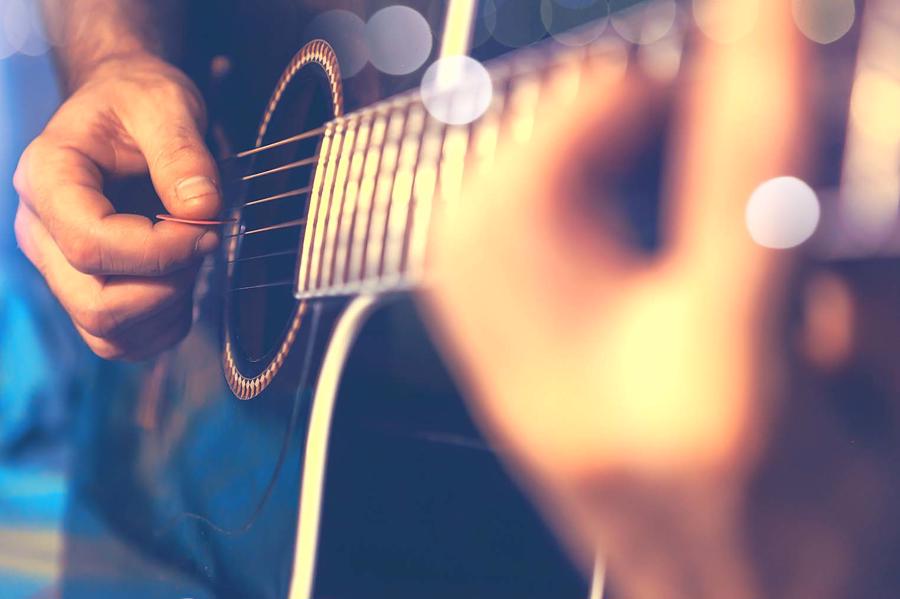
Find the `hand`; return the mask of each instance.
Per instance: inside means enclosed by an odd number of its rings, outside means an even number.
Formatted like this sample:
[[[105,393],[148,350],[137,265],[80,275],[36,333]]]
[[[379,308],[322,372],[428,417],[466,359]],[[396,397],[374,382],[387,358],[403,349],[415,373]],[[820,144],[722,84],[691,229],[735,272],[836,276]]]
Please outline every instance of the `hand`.
[[[215,230],[169,222],[153,223],[147,216],[119,213],[104,191],[120,178],[149,175],[158,198],[138,202],[137,210],[152,214],[153,205],[160,200],[172,215],[192,219],[216,218],[221,204],[216,164],[203,143],[204,107],[198,91],[183,73],[151,55],[133,54],[109,58],[92,69],[22,156],[13,181],[20,198],[15,227],[19,246],[47,281],[91,349],[104,358],[144,359],[176,343],[188,332],[192,317],[192,291],[200,259],[220,243]]]
[[[599,547],[622,594],[633,599],[839,597],[852,577],[863,578],[845,551],[863,546],[849,522],[869,522],[865,500],[850,502],[835,489],[858,478],[846,460],[833,470],[821,469],[803,442],[834,449],[846,446],[846,439],[820,415],[815,386],[789,387],[804,375],[794,362],[786,324],[794,254],[765,249],[753,243],[744,225],[745,204],[758,184],[780,175],[804,175],[808,136],[803,115],[803,51],[785,2],[764,0],[752,35],[733,45],[700,44],[677,93],[662,221],[664,247],[658,255],[647,256],[629,245],[607,200],[616,169],[660,109],[660,87],[633,73],[620,80],[615,69],[591,69],[576,98],[553,94],[543,99],[535,134],[527,144],[507,139],[490,171],[471,178],[458,206],[442,215],[434,252],[434,279],[425,299],[448,357],[469,389],[475,414],[579,556]],[[787,462],[797,469],[784,477]]]

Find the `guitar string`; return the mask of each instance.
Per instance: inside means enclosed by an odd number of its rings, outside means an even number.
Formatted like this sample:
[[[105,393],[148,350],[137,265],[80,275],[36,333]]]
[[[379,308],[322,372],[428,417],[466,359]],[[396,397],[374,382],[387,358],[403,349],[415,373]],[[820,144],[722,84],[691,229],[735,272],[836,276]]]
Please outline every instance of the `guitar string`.
[[[254,157],[291,144],[312,138],[317,135],[325,134],[329,128],[338,128],[345,123],[356,121],[357,125],[365,119],[372,119],[380,113],[390,113],[399,110],[405,112],[415,98],[405,97],[370,108],[365,111],[340,117],[320,127],[299,133],[278,141],[237,153],[230,159],[241,159]],[[317,153],[310,157],[293,161],[277,167],[241,176],[235,182],[247,183],[268,176],[287,172],[308,166],[317,165],[318,169],[334,160],[330,155],[321,162]],[[242,238],[253,235],[262,235],[288,229],[301,227],[307,225],[307,219],[298,219],[255,229],[240,231],[223,237],[223,239]],[[280,200],[302,196],[311,193],[312,185],[252,200],[243,204],[242,208],[257,206]],[[296,251],[290,250],[269,252],[255,256],[243,257],[228,261],[229,264],[253,262],[299,256],[302,251],[299,247]],[[233,287],[228,291],[235,292],[282,287],[295,284],[294,280],[280,280],[269,283]]]
[[[255,229],[247,230],[223,236],[223,239],[240,238],[255,235],[262,235],[288,229],[301,227],[306,225],[308,221],[304,218]],[[260,205],[279,200],[302,196],[311,192],[312,185],[305,187],[253,200],[243,204],[243,208]],[[254,262],[264,260],[299,256],[302,248],[291,250],[268,252],[260,255],[244,257],[228,261],[228,264]],[[280,167],[244,177],[240,180],[245,181],[305,166],[315,161],[317,157],[296,161]],[[271,283],[233,287],[228,291],[235,292],[280,287],[296,284],[294,280],[281,280]],[[282,146],[304,136],[304,133],[260,148],[264,150],[278,146]],[[329,156],[323,164],[329,164],[334,160]],[[317,134],[320,130],[314,130]]]
[[[397,109],[404,110],[409,108],[411,104],[423,101],[419,93],[412,92],[384,100],[374,105],[333,119],[322,125],[261,146],[240,151],[225,158],[222,162],[234,161],[252,157],[289,144],[308,139],[323,134],[330,128],[335,128],[351,121],[373,118],[377,115]],[[518,70],[514,68],[503,68],[503,63],[508,61],[501,61],[493,63],[490,71],[491,79],[495,85],[506,84],[517,76]],[[567,53],[583,55],[588,51],[587,47],[558,49]],[[533,72],[540,72],[553,63],[553,59],[546,59],[546,64],[542,67],[534,68]]]

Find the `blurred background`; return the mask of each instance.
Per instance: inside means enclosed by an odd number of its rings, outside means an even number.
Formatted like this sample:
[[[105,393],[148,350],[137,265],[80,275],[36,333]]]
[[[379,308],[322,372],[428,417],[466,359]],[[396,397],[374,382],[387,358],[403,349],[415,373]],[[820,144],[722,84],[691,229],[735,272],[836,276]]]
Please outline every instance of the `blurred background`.
[[[77,342],[68,320],[35,271],[17,249],[13,229],[17,199],[11,183],[17,160],[23,149],[41,130],[59,102],[50,49],[53,38],[43,29],[35,0],[0,0],[0,139],[0,276],[0,597],[12,599],[50,595],[57,576],[58,554],[62,547],[60,530],[66,501],[65,478],[67,463],[68,418],[72,403],[77,401],[95,363],[83,344]]]

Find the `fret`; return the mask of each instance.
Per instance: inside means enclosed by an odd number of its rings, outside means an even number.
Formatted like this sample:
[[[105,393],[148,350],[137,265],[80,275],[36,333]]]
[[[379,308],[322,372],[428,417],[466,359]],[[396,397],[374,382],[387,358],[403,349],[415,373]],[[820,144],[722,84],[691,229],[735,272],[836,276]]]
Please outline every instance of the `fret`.
[[[397,170],[394,180],[386,234],[383,265],[383,272],[386,277],[401,277],[410,221],[410,215],[414,178],[421,146],[421,140],[424,129],[426,112],[422,104],[416,104],[410,107],[406,123],[405,132],[400,151]]]
[[[446,132],[443,143],[438,178],[439,199],[449,209],[458,202],[462,187],[466,157],[469,140],[469,126],[449,126]]]
[[[320,163],[318,168],[324,168],[323,192],[317,216],[318,224],[315,231],[313,243],[310,270],[310,287],[315,290],[321,288],[322,278],[324,241],[329,224],[334,193],[334,186],[338,161],[343,143],[345,122],[339,121],[336,125],[333,139],[327,161],[324,165]]]
[[[369,230],[368,241],[362,275],[363,280],[376,278],[380,275],[384,254],[385,236],[394,178],[399,158],[399,151],[406,118],[406,112],[404,108],[392,107],[388,123],[387,131],[373,200]]]
[[[325,127],[325,129],[318,153],[320,157],[320,163],[317,167],[314,175],[311,194],[308,209],[308,221],[311,225],[306,227],[304,234],[303,247],[295,292],[299,295],[310,290],[310,274],[311,270],[313,238],[318,226],[318,218],[320,200],[324,182],[324,171],[322,163],[329,154],[333,132],[333,127]]]
[[[323,252],[321,280],[321,287],[333,285],[335,266],[335,253],[338,233],[344,216],[344,210],[348,172],[355,142],[358,119],[348,117],[346,121],[342,147],[337,158],[335,181],[332,204]]]
[[[411,214],[412,221],[409,227],[409,240],[406,253],[405,268],[411,280],[421,280],[426,263],[426,253],[431,225],[431,219],[438,177],[438,170],[444,136],[445,125],[437,119],[427,119],[413,186],[413,204]]]
[[[463,183],[470,170],[485,172],[493,166],[500,141],[506,138],[524,144],[533,138],[541,95],[550,88],[564,100],[576,96],[587,68],[597,51],[592,47],[566,50],[553,54],[530,50],[491,65],[490,71],[494,86],[492,102],[483,116],[470,125],[448,126],[428,116],[415,93],[405,94],[355,114],[339,118],[326,127],[310,198],[309,227],[304,237],[302,261],[298,275],[298,294],[308,296],[357,292],[363,285],[369,290],[400,286],[406,280],[419,281],[426,266],[431,225],[437,200],[445,203],[444,209],[451,209],[462,193]],[[449,100],[458,103],[474,101],[470,96],[462,94]]]
[[[387,126],[387,115],[380,111],[375,111],[372,123],[370,137],[366,150],[365,162],[359,192],[356,221],[354,225],[346,278],[349,285],[361,281],[366,252],[376,180],[378,173]]]
[[[500,129],[506,103],[506,95],[505,82],[501,80],[500,84],[495,84],[494,94],[490,105],[484,115],[478,120],[474,126],[472,149],[470,160],[474,168],[480,171],[489,170],[493,164],[495,153],[500,137]]]
[[[546,84],[547,89],[553,90],[555,97],[559,97],[560,102],[564,104],[575,100],[580,90],[585,69],[586,49],[577,49],[558,57],[549,66]]]
[[[520,76],[511,82],[511,86],[506,128],[512,139],[521,144],[527,143],[533,135],[535,119],[535,113],[540,97],[542,87],[541,76],[539,72],[534,72]]]
[[[360,116],[360,123],[351,160],[345,201],[346,213],[341,225],[341,229],[336,245],[334,284],[340,286],[345,285],[350,282],[348,275],[350,248],[353,236],[353,230],[358,216],[358,198],[363,175],[363,171],[372,123],[372,114],[365,113]]]

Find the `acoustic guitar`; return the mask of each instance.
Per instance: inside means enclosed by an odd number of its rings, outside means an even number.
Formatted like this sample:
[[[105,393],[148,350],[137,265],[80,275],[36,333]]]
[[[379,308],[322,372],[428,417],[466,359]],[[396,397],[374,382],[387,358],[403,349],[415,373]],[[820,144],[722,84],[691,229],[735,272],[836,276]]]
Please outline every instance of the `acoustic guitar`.
[[[570,48],[551,41],[506,55],[479,72],[489,87],[451,84],[429,99],[453,117],[442,121],[429,113],[427,94],[415,89],[351,113],[344,113],[342,79],[337,58],[329,43],[318,39],[303,46],[286,67],[262,116],[254,148],[232,154],[220,164],[226,203],[223,250],[203,264],[196,291],[196,318],[191,333],[179,346],[147,366],[109,368],[103,387],[117,390],[91,423],[92,453],[78,466],[65,555],[64,597],[134,588],[133,597],[166,597],[268,599],[447,597],[476,599],[587,598],[591,593],[590,565],[583,572],[572,563],[476,429],[421,328],[410,322],[409,292],[426,280],[430,227],[437,212],[458,193],[468,167],[491,160],[502,130],[526,137],[536,118],[535,101],[548,85],[576,86],[595,63],[627,59],[626,43],[605,38],[595,44]],[[373,343],[354,344],[359,334],[405,345],[401,355],[417,357],[406,380],[389,379],[371,366],[385,363],[382,356],[358,355]],[[450,2],[446,28],[458,33],[444,39],[444,53],[465,53],[474,2]],[[446,123],[476,98],[480,93],[484,109],[457,125]],[[88,521],[112,540],[84,532]]]
[[[535,122],[536,99],[552,86],[565,86],[572,94],[598,63],[626,64],[638,56],[637,47],[605,34],[596,42],[570,48],[549,40],[485,64],[490,83],[485,109],[469,122],[449,123],[432,115],[434,100],[453,115],[480,99],[483,87],[446,85],[437,100],[415,89],[351,113],[344,113],[341,71],[333,49],[321,39],[303,46],[285,69],[262,116],[254,148],[233,154],[222,166],[228,210],[222,251],[204,264],[196,292],[197,312],[193,330],[181,345],[136,373],[111,369],[106,382],[134,401],[109,401],[93,424],[95,450],[78,470],[79,501],[70,508],[73,522],[90,522],[116,536],[116,555],[128,555],[145,586],[121,563],[107,567],[111,588],[150,588],[131,596],[263,599],[460,598],[473,599],[602,597],[602,572],[588,564],[573,565],[477,431],[456,393],[421,393],[422,384],[441,390],[451,385],[426,337],[393,308],[427,280],[429,232],[436,215],[457,200],[468,169],[490,167],[501,134],[528,137]],[[354,344],[360,335],[404,344],[402,355],[422,357],[402,367],[407,380],[388,380],[373,364],[384,364],[384,355],[358,355],[375,344]],[[449,1],[444,53],[465,53],[473,2]],[[98,541],[88,531],[66,542],[65,561],[97,569]],[[72,575],[67,589],[89,588],[99,576]]]

